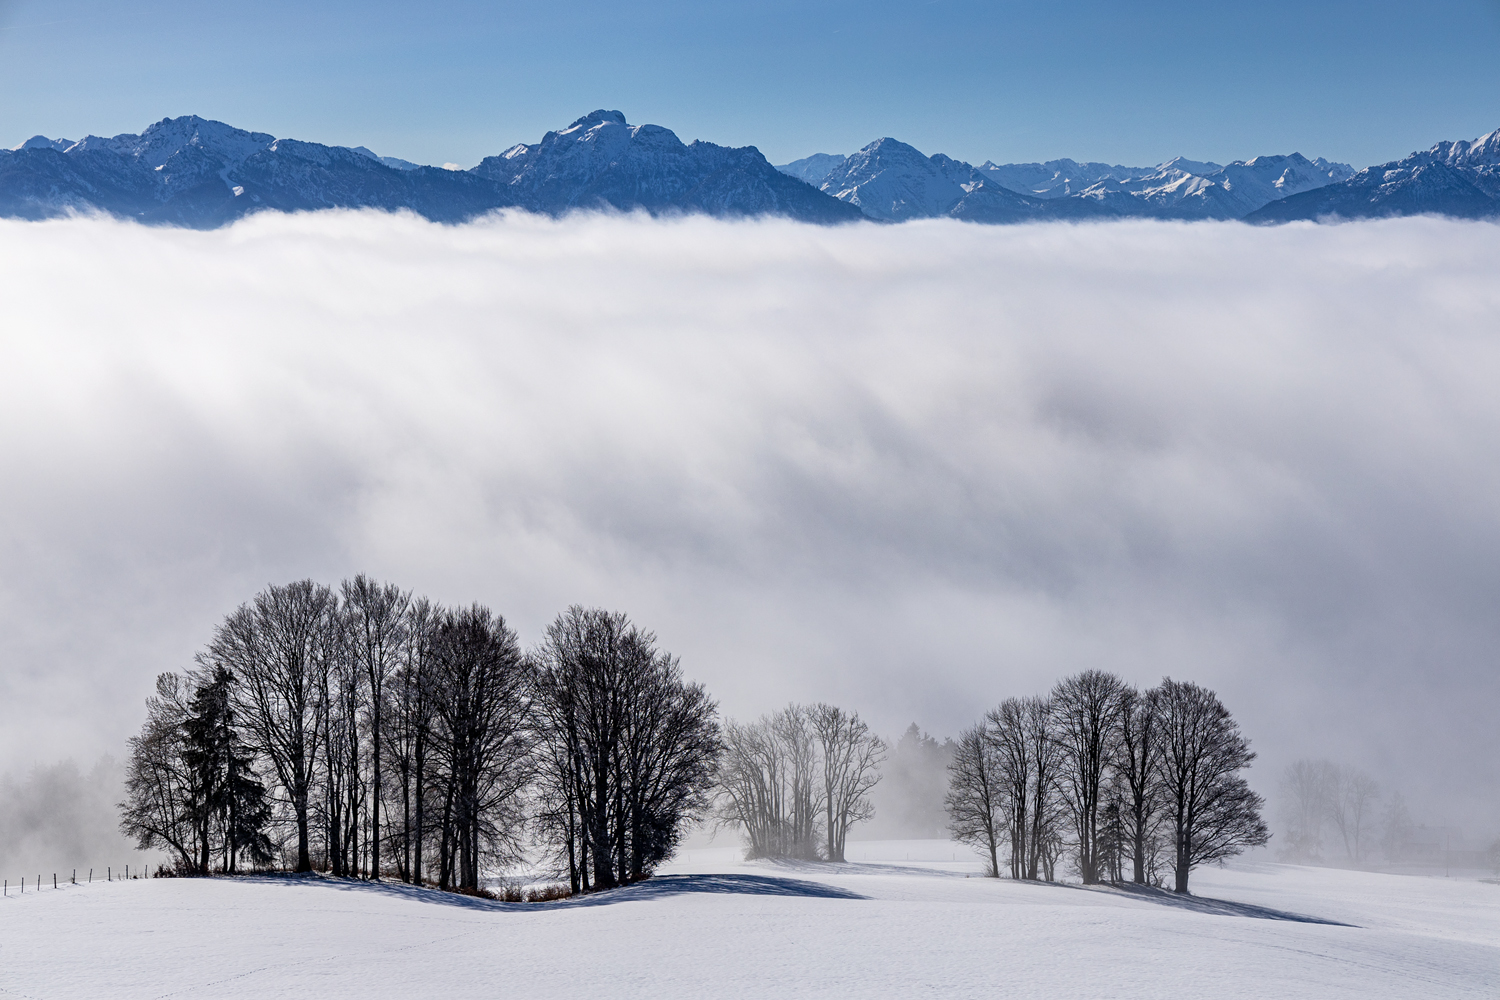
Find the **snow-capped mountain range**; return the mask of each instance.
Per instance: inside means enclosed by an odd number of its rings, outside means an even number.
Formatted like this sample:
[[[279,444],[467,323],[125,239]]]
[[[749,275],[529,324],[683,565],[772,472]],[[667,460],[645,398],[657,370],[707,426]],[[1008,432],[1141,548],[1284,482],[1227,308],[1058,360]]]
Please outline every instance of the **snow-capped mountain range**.
[[[358,147],[329,146],[246,131],[195,116],[163,120],[136,134],[68,140],[37,136],[0,155],[0,217],[43,218],[75,211],[98,211],[146,222],[211,228],[263,209],[290,211],[340,207],[410,210],[435,221],[459,221],[507,207],[554,215],[582,209],[708,214],[721,217],[777,215],[820,224],[869,219],[887,222],[944,217],[982,223],[1091,218],[1240,219],[1254,222],[1435,213],[1471,218],[1500,216],[1500,131],[1470,142],[1445,142],[1396,162],[1362,170],[1297,154],[1262,156],[1225,165],[1179,158],[1149,168],[1063,160],[974,166],[939,153],[929,156],[891,137],[877,140],[852,154],[819,154],[775,167],[753,146],[733,148],[700,141],[684,144],[671,130],[655,125],[631,125],[619,111],[598,110],[532,144],[519,144],[467,170],[426,166]]]
[[[1386,217],[1430,213],[1465,218],[1490,218],[1500,216],[1500,129],[1472,141],[1440,142],[1427,151],[1414,153],[1404,159],[1366,168],[1341,183],[1299,193],[1261,207],[1248,218],[1252,222],[1278,222],[1329,217],[1352,218]]]
[[[1239,219],[1277,199],[1344,181],[1355,173],[1352,167],[1300,155],[1262,156],[1224,166],[1178,158],[1151,168],[1058,160],[1044,163],[971,165],[940,154],[929,156],[896,139],[882,138],[847,157],[824,153],[779,168],[819,186],[822,191],[859,206],[867,216],[888,221],[947,216],[981,222],[1010,222],[1028,219],[1138,216],[1183,219]]]

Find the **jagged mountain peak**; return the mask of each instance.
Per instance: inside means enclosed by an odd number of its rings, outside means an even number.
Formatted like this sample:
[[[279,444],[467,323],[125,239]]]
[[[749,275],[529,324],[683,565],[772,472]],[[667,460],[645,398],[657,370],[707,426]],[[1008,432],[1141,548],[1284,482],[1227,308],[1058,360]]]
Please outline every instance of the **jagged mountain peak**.
[[[752,146],[733,148],[697,140],[685,145],[672,130],[652,124],[630,125],[622,112],[598,110],[577,120],[569,128],[546,133],[537,144],[519,144],[499,155],[487,157],[468,173],[502,185],[519,206],[548,214],[586,208],[675,212],[699,211],[717,215],[783,214],[814,221],[844,221],[860,217],[857,212],[776,169]]]
[[[850,155],[816,154],[780,168],[771,166],[754,146],[727,147],[699,140],[686,144],[662,125],[631,125],[620,111],[599,109],[532,144],[518,144],[468,170],[438,170],[357,147],[330,146],[240,129],[196,115],[161,119],[136,134],[85,137],[77,142],[39,135],[0,153],[0,215],[40,218],[76,209],[99,210],[142,220],[211,228],[260,209],[298,210],[337,207],[412,209],[429,218],[457,222],[500,208],[520,208],[551,214],[598,208],[655,213],[701,212],[721,216],[779,214],[814,222],[838,222],[863,217],[887,221],[941,217],[987,222],[1132,216],[1180,219],[1285,219],[1437,212],[1474,218],[1500,215],[1500,129],[1471,140],[1445,142],[1401,160],[1356,172],[1348,165],[1295,153],[1258,156],[1223,166],[1179,157],[1154,167],[1138,168],[1062,159],[1039,163],[974,166],[942,153],[927,154],[893,137],[883,136]]]
[[[629,126],[625,115],[617,110],[610,110],[598,109],[576,120],[565,129],[560,130],[560,134],[566,134],[582,127],[593,128],[602,124],[615,123],[624,126]]]
[[[1178,156],[1157,166],[1157,170],[1177,170],[1196,175],[1203,176],[1215,173],[1223,169],[1223,165],[1210,161],[1195,161],[1182,156]]]
[[[239,163],[275,142],[276,137],[266,133],[250,132],[213,120],[191,115],[175,118],[165,118],[149,126],[139,134],[122,134],[111,137],[87,136],[74,147],[81,151],[105,150],[140,162],[153,169],[163,168],[172,157],[189,150],[197,150],[210,157],[229,163]]]
[[[1355,219],[1432,213],[1464,218],[1500,218],[1500,130],[1472,140],[1442,141],[1426,151],[1415,152],[1403,159],[1367,167],[1336,183],[1287,196],[1248,215],[1246,221],[1266,223],[1333,218]]]
[[[1465,140],[1439,142],[1427,154],[1453,166],[1468,166],[1473,167],[1500,166],[1500,128],[1471,141]]]

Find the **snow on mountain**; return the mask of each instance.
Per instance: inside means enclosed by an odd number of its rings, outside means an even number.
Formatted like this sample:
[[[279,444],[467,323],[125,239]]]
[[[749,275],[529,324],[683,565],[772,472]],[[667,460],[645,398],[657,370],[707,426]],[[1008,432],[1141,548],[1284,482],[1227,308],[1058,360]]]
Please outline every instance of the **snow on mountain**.
[[[352,151],[368,157],[379,162],[388,167],[400,170],[414,170],[423,165],[399,158],[388,156],[381,156],[363,146],[352,147]]]
[[[87,136],[77,142],[38,135],[0,154],[0,216],[42,218],[73,210],[104,212],[148,222],[212,228],[263,208],[289,211],[339,207],[413,211],[435,221],[457,221],[506,207],[550,214],[601,208],[662,214],[686,212],[732,217],[772,214],[823,224],[865,218],[883,221],[946,217],[986,223],[1116,217],[1275,220],[1433,212],[1469,217],[1500,215],[1500,130],[1471,141],[1441,142],[1426,152],[1366,170],[1291,153],[1220,164],[1179,157],[1150,168],[1064,160],[974,166],[941,154],[928,155],[887,136],[850,155],[816,154],[775,168],[752,146],[732,148],[700,141],[684,144],[671,130],[655,125],[631,125],[619,111],[598,110],[532,144],[518,144],[466,171],[451,164],[433,168],[368,150],[278,138],[195,116],[161,120],[137,135]]]
[[[1122,180],[1106,179],[1081,192],[1081,198],[1092,199],[1120,214],[1186,219],[1238,219],[1277,199],[1337,182],[1353,172],[1347,165],[1309,160],[1297,152],[1287,155],[1260,156],[1246,161],[1237,161],[1208,173],[1191,172],[1184,167],[1216,167],[1210,163],[1197,163],[1180,158],[1170,161],[1147,175]]]
[[[996,164],[988,160],[978,168],[985,178],[1016,192],[1043,198],[1060,198],[1078,194],[1094,184],[1109,180],[1123,181],[1153,173],[1153,168],[1140,168],[1089,162],[1080,164],[1068,158],[1037,163],[1018,163]]]
[[[1353,171],[1346,165],[1308,160],[1299,154],[1260,157],[1223,166],[1179,157],[1152,169],[1068,160],[1002,165],[988,161],[977,168],[938,153],[929,157],[908,145],[885,137],[848,157],[828,174],[821,186],[824,191],[859,207],[868,216],[885,221],[945,216],[994,223],[1046,218],[1148,217],[1183,219],[1237,219],[1273,200],[1344,179]]]
[[[61,153],[73,145],[73,140],[61,139],[54,140],[42,135],[36,135],[11,149],[14,151],[33,149],[51,149]]]
[[[1223,169],[1222,165],[1209,161],[1195,161],[1179,156],[1157,166],[1153,171],[1171,169],[1202,176],[1217,172]]]
[[[735,149],[699,142],[683,145],[671,131],[657,126],[627,126],[619,112],[597,112],[531,146],[521,145],[471,171],[423,166],[379,156],[364,147],[336,147],[245,131],[194,116],[161,120],[138,135],[90,136],[59,150],[57,141],[43,139],[0,153],[0,215],[38,219],[71,210],[100,211],[134,219],[203,228],[217,226],[262,208],[289,211],[334,208],[408,209],[437,221],[457,221],[509,206],[556,214],[574,208],[644,209],[653,212],[698,212],[726,216],[777,214],[814,222],[848,221],[859,212],[774,169],[754,147]]]
[[[907,144],[888,137],[879,139],[846,158],[825,177],[820,190],[859,208],[869,218],[890,222],[947,216],[981,222],[1004,223],[1040,217],[1042,201],[1019,194],[985,177],[971,165],[937,153],[929,157]]]
[[[848,158],[842,154],[817,153],[776,167],[779,171],[798,178],[814,186],[820,186],[829,173]]]
[[[1248,215],[1246,221],[1261,223],[1334,218],[1371,218],[1431,213],[1463,218],[1500,218],[1500,129],[1471,141],[1442,141],[1426,151],[1415,152],[1403,159],[1365,168],[1334,184],[1289,195]]]
[[[547,133],[538,144],[521,144],[483,161],[469,172],[500,184],[518,206],[552,215],[574,209],[611,208],[626,211],[641,209],[653,213],[698,211],[717,216],[782,215],[814,222],[852,221],[860,216],[801,181],[776,170],[755,147],[729,148],[701,141],[684,144],[671,130],[655,125],[630,125],[620,111],[598,110],[575,121],[566,129]]]

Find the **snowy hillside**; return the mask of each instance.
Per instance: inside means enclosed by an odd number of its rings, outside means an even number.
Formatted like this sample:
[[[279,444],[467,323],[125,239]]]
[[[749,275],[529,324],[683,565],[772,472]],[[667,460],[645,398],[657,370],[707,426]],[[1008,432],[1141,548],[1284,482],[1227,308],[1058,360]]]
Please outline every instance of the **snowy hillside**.
[[[1500,886],[1476,882],[1252,864],[1198,872],[1195,897],[982,879],[962,848],[944,841],[852,843],[849,864],[744,864],[731,849],[690,850],[654,880],[579,900],[540,904],[501,904],[404,887],[310,878],[131,881],[72,886],[0,900],[0,989],[7,995],[50,998],[485,997],[924,997],[1168,998],[1353,1000],[1491,998],[1500,994]]]

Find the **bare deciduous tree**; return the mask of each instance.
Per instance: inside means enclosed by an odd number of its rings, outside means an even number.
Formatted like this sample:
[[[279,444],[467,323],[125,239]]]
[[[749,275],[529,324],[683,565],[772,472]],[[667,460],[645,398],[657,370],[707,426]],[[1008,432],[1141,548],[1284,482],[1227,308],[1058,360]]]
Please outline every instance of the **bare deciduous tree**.
[[[1281,808],[1285,816],[1287,842],[1281,854],[1289,860],[1316,861],[1322,858],[1322,834],[1329,817],[1336,776],[1336,766],[1327,760],[1298,759],[1285,769],[1280,780]]]
[[[370,761],[369,830],[370,870],[377,879],[381,873],[381,812],[383,796],[382,768],[383,716],[386,701],[385,684],[397,667],[408,627],[407,615],[411,595],[392,585],[379,585],[360,573],[351,581],[345,581],[341,588],[353,656],[362,669],[369,694]]]
[[[296,830],[296,871],[312,870],[310,816],[313,787],[321,757],[326,684],[330,655],[330,623],[337,611],[336,598],[330,588],[306,580],[283,586],[272,586],[228,616],[218,628],[202,660],[204,666],[224,665],[239,678],[238,694],[240,715],[253,750],[269,761],[293,813]]]
[[[742,826],[749,841],[747,857],[818,858],[818,817],[823,808],[821,783],[818,779],[814,737],[806,709],[795,705],[750,724],[726,723],[724,736],[725,750],[719,779],[722,796],[719,818],[722,823]]]
[[[439,849],[439,885],[472,892],[479,888],[482,854],[504,862],[519,857],[520,795],[533,776],[528,701],[518,639],[502,618],[479,604],[445,614],[436,632],[432,667],[433,747],[444,810]]]
[[[683,826],[705,809],[720,748],[716,708],[701,687],[683,683],[677,659],[655,649],[655,635],[638,629],[622,614],[574,606],[552,623],[542,644],[532,654],[536,699],[535,717],[541,737],[543,830],[565,862],[575,891],[608,888],[645,876],[675,848]]]
[[[868,794],[880,779],[879,767],[885,756],[885,743],[870,731],[868,726],[857,714],[822,703],[812,706],[808,714],[818,744],[825,816],[826,858],[831,861],[843,861],[848,832],[851,825],[868,819],[874,813]]]
[[[136,840],[140,849],[168,848],[182,866],[195,867],[200,851],[196,839],[198,832],[187,805],[192,795],[192,774],[183,759],[184,737],[182,725],[189,713],[187,701],[190,696],[182,676],[165,672],[157,677],[155,696],[147,699],[147,720],[140,733],[129,741],[130,754],[126,775],[126,799],[120,804],[122,832]]]
[[[1001,790],[1000,800],[1005,804],[1010,854],[1010,872],[1013,879],[1032,877],[1028,873],[1028,860],[1033,853],[1030,849],[1031,837],[1030,807],[1032,786],[1035,779],[1035,768],[1031,741],[1027,739],[1027,715],[1022,699],[1010,698],[987,715],[984,733],[992,748]]]
[[[1161,683],[1159,700],[1162,754],[1159,766],[1168,820],[1173,833],[1176,892],[1188,893],[1189,874],[1194,867],[1239,853],[1246,847],[1265,845],[1270,836],[1259,814],[1264,800],[1250,789],[1239,773],[1256,758],[1232,717],[1214,693],[1191,682],[1176,682],[1168,678]]]
[[[1007,834],[1006,799],[993,741],[986,721],[962,732],[957,742],[953,761],[950,766],[949,788],[945,803],[950,819],[950,829],[954,839],[980,850],[987,859],[986,876],[1000,877],[999,853],[1002,840]]]
[[[1159,692],[1154,690],[1143,693],[1128,687],[1122,692],[1119,733],[1113,763],[1121,801],[1119,818],[1122,828],[1122,846],[1132,857],[1132,881],[1137,884],[1146,884],[1153,876],[1160,822],[1161,790],[1159,763],[1162,749],[1159,725]]]
[[[1098,829],[1106,776],[1119,736],[1125,685],[1117,676],[1096,670],[1089,670],[1060,681],[1051,693],[1049,725],[1057,756],[1058,782],[1062,801],[1071,820],[1078,871],[1085,885],[1101,881]]]
[[[1363,860],[1364,846],[1372,820],[1371,813],[1380,794],[1378,785],[1368,774],[1355,767],[1346,765],[1333,768],[1329,800],[1329,816],[1340,835],[1347,859],[1357,864]]]

